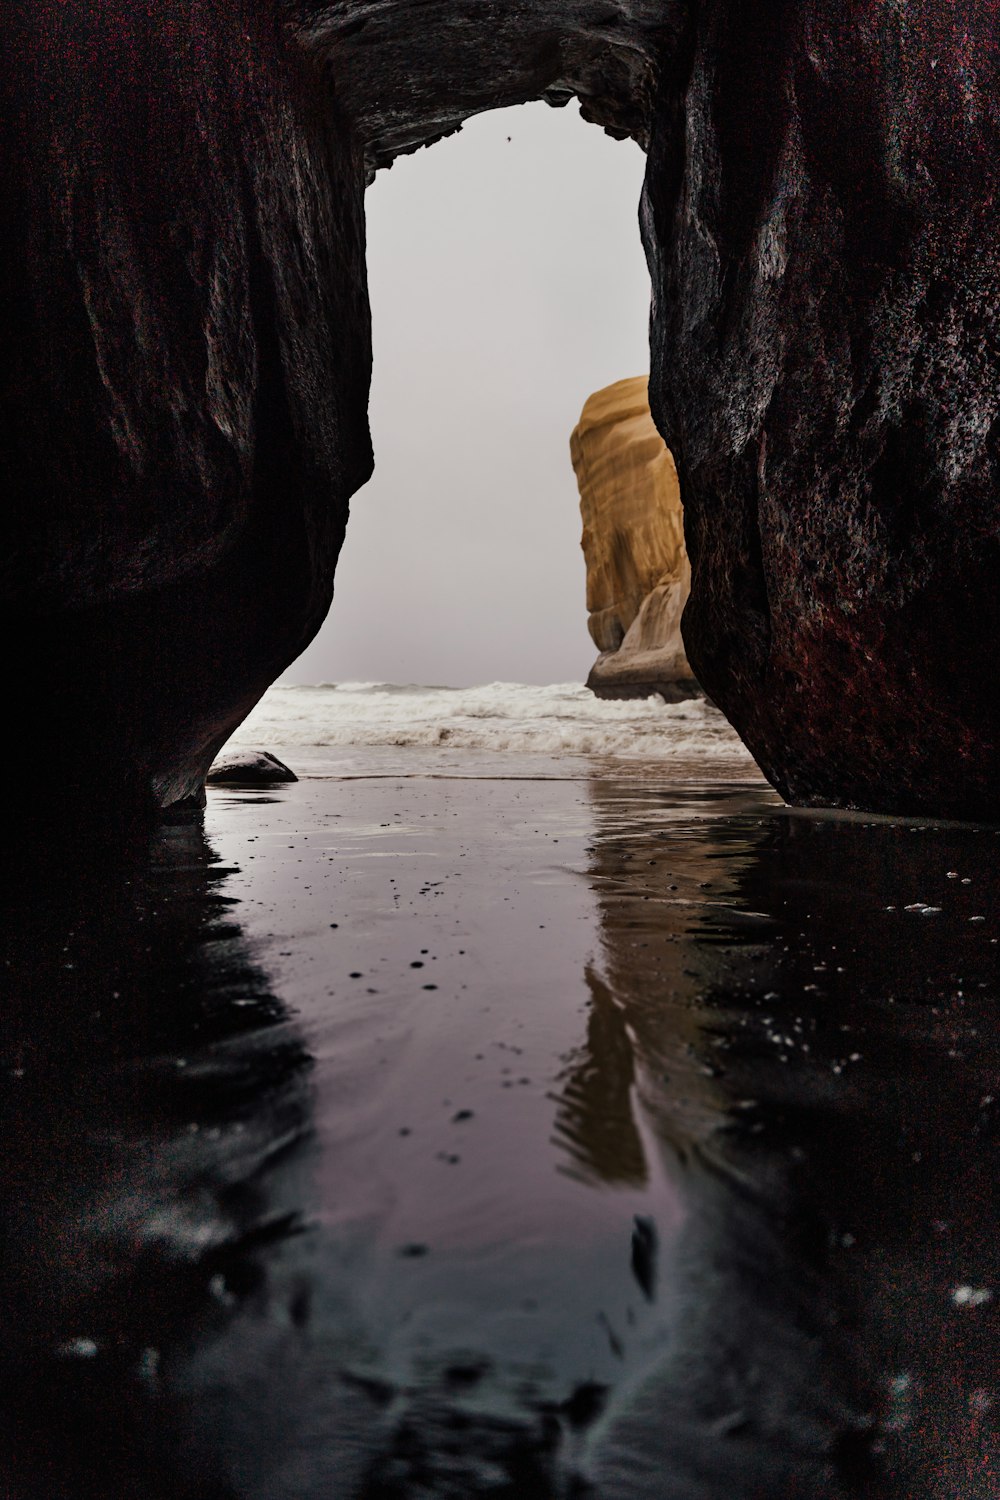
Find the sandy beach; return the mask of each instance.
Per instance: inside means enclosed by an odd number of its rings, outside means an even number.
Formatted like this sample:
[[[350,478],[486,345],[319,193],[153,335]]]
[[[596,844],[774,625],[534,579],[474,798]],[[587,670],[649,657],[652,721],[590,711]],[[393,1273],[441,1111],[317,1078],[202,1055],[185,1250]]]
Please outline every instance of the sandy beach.
[[[465,769],[370,751],[371,774],[318,772],[270,793],[211,790],[206,812],[165,827],[139,857],[21,910],[6,951],[21,999],[5,1035],[5,1446],[11,1496],[474,1497],[908,1496],[913,1500],[995,1497],[998,1241],[982,1227],[996,1221],[996,991],[1000,838],[991,830],[793,814],[752,773],[706,783],[592,760],[587,771],[466,756]]]

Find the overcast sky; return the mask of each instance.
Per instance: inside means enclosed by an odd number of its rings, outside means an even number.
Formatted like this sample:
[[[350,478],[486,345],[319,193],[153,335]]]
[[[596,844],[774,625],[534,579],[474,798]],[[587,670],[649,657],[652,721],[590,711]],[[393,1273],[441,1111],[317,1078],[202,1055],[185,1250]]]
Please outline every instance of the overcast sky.
[[[381,171],[367,195],[369,280],[375,336],[371,420],[376,464],[373,480],[354,497],[332,610],[318,638],[281,679],[290,682],[361,680],[465,686],[499,679],[539,683],[583,680],[596,654],[587,633],[578,497],[568,451],[569,437],[586,396],[607,383],[647,371],[649,284],[636,221],[645,157],[632,142],[615,142],[579,119],[575,103],[562,111],[535,104],[476,117],[457,135]]]

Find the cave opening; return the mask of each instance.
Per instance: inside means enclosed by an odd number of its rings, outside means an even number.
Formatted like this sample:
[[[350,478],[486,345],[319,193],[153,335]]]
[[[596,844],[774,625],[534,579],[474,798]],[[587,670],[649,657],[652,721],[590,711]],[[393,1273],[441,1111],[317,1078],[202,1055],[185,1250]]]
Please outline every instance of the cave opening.
[[[558,111],[536,102],[475,116],[459,133],[378,173],[366,196],[367,254],[374,350],[370,412],[375,460],[374,478],[354,498],[331,611],[315,642],[285,672],[283,682],[356,681],[466,685],[502,680],[530,683],[583,682],[595,654],[587,629],[578,490],[569,455],[569,437],[591,392],[648,368],[649,281],[637,216],[646,158],[635,142],[615,140],[578,119],[575,107]]]
[[[4,466],[9,532],[4,594],[14,720],[34,726],[36,787],[61,786],[70,805],[166,806],[198,795],[216,751],[317,633],[328,611],[349,502],[371,473],[367,401],[371,338],[364,256],[364,186],[380,168],[428,143],[442,142],[482,111],[578,98],[584,119],[648,150],[642,226],[652,278],[651,406],[683,479],[691,590],[683,624],[692,669],[781,793],[794,803],[977,817],[996,808],[997,696],[992,689],[997,431],[983,394],[997,291],[977,249],[993,232],[983,170],[998,154],[990,68],[969,74],[970,45],[988,59],[988,7],[926,8],[934,24],[902,26],[893,7],[876,7],[863,28],[828,6],[758,8],[624,0],[577,8],[536,0],[509,7],[406,0],[375,6],[297,0],[271,5],[149,7],[45,1],[12,17],[2,281],[8,334]]]

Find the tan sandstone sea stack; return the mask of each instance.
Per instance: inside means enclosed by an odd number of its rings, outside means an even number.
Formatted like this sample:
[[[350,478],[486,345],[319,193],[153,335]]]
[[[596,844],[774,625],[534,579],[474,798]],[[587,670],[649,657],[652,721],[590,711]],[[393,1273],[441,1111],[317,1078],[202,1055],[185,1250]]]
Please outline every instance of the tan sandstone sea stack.
[[[646,376],[621,380],[589,397],[570,440],[571,455],[579,486],[587,577],[588,628],[600,654],[587,683],[598,696],[617,698],[646,696],[655,692],[674,700],[697,695],[700,691],[687,660],[680,631],[680,618],[689,593],[691,572],[685,548],[679,483],[673,459],[654,425],[649,408]]]

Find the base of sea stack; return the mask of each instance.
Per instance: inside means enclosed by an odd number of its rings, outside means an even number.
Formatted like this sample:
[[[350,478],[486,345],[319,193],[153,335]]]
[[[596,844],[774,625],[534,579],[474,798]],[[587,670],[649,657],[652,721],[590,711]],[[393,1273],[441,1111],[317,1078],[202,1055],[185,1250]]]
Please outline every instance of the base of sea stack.
[[[616,660],[618,653],[604,653],[596,662],[588,675],[586,686],[599,698],[609,700],[624,700],[645,699],[657,694],[667,702],[676,702],[705,697],[704,691],[693,676],[679,676],[659,675],[655,670],[634,661],[626,665]]]

